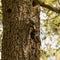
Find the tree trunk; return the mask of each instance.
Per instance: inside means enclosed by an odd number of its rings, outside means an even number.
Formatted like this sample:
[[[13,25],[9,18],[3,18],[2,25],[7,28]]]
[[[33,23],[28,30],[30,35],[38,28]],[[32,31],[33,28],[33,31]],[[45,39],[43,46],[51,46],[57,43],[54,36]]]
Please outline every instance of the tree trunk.
[[[31,34],[32,30],[30,33],[30,29],[32,25],[30,25],[30,21],[29,21],[31,17],[31,13],[33,9],[32,6],[32,1],[30,0],[2,0],[3,15],[3,33],[2,48],[2,60],[39,60],[40,56],[39,58],[40,52],[40,42],[39,41],[37,42],[33,39],[31,38]],[[37,31],[39,31],[39,26],[38,29]],[[37,25],[40,26],[38,23]],[[34,24],[36,25],[36,23]]]

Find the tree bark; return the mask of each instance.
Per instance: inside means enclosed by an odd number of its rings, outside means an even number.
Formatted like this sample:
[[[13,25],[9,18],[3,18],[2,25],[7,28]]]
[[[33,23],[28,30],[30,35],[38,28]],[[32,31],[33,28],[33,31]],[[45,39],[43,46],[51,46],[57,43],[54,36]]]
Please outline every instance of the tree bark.
[[[40,57],[39,58],[40,52],[40,42],[36,42],[35,40],[31,38],[30,29],[31,27],[29,23],[31,23],[29,21],[31,17],[31,13],[33,9],[32,8],[32,1],[30,0],[2,0],[3,15],[3,33],[2,48],[2,60],[41,60],[39,59]],[[40,23],[41,22],[38,22],[39,24],[36,24],[39,26],[37,31],[39,32]]]

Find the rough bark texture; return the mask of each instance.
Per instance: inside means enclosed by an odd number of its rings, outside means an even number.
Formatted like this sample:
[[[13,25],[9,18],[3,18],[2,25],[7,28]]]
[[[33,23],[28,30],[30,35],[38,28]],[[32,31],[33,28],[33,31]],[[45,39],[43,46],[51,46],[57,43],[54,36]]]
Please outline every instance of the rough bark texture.
[[[34,8],[32,6],[32,1],[28,0],[2,0],[3,14],[3,33],[2,48],[2,60],[39,60],[40,56],[39,58],[40,50],[40,42],[38,41],[37,43],[33,38],[32,40],[31,36],[30,32],[31,34],[30,30],[32,25],[30,25],[30,20],[29,22],[30,18],[34,17],[32,16],[34,15],[31,16],[32,12],[31,14],[32,10],[34,10]],[[40,24],[39,23],[39,19],[35,20],[38,21],[34,24],[35,26],[35,27],[33,26],[34,29],[36,27],[36,29],[38,32],[39,34],[39,30]],[[39,18],[39,15],[35,16]]]

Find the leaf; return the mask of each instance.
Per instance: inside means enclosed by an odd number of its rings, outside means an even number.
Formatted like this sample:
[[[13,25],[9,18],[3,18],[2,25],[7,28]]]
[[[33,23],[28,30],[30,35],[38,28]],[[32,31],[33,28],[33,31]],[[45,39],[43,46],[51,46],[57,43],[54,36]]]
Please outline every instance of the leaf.
[[[46,36],[45,36],[41,39],[44,40],[46,39]]]
[[[58,38],[57,43],[60,43],[60,39],[59,40]]]
[[[50,4],[55,2],[55,0],[47,0],[44,2],[49,3],[50,3]]]

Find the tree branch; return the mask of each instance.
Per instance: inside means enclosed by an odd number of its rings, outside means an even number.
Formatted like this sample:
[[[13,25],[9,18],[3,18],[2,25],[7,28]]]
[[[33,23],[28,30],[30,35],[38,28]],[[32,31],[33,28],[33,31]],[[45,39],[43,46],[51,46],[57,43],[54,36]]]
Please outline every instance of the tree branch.
[[[60,13],[60,9],[57,8],[50,5],[43,3],[45,2],[39,1],[40,6],[44,7],[48,9],[57,13]]]

